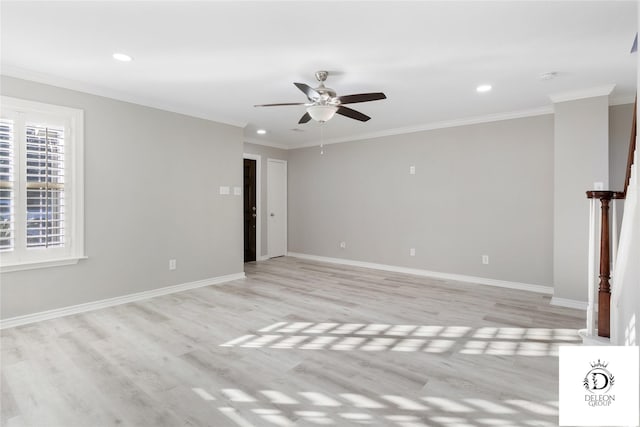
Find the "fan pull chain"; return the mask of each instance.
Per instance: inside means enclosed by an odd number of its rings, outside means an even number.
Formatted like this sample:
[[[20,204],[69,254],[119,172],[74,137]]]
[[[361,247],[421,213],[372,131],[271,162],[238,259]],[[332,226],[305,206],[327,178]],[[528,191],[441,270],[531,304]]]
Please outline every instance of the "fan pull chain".
[[[323,131],[324,127],[324,122],[321,122],[320,125],[321,139],[320,150],[320,154],[323,155],[324,155],[324,143],[323,145],[324,139]]]

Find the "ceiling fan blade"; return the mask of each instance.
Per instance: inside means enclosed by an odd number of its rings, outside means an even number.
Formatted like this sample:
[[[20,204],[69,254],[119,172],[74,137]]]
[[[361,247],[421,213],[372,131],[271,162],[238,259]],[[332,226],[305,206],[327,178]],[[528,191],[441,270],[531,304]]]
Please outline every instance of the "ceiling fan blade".
[[[338,114],[357,120],[364,122],[368,121],[371,117],[368,116],[362,113],[347,107],[341,106],[340,106],[336,112]]]
[[[311,115],[310,117],[309,113],[305,113],[300,119],[298,123],[299,124],[303,124],[309,122],[311,119]]]
[[[341,103],[342,104],[346,104],[364,102],[379,100],[386,99],[386,94],[379,92],[375,93],[367,93],[348,95],[338,97]]]
[[[306,105],[303,103],[275,103],[271,104],[266,104],[254,105],[254,107],[262,107],[279,106],[283,106],[302,105]]]
[[[306,84],[302,83],[294,83],[294,85],[304,93],[308,98],[311,101],[319,99],[321,95],[317,91]]]

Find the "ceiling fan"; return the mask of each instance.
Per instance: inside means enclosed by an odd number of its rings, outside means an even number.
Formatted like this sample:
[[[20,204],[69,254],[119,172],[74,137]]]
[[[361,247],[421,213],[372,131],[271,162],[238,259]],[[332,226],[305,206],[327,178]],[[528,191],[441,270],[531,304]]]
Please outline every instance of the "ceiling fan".
[[[296,105],[305,105],[307,111],[300,119],[298,123],[301,124],[306,123],[313,119],[319,122],[323,123],[331,119],[336,113],[350,118],[364,122],[368,121],[370,117],[360,112],[343,105],[349,104],[379,100],[386,99],[385,94],[381,92],[356,94],[341,96],[336,96],[336,92],[332,88],[325,87],[324,83],[329,75],[329,71],[319,71],[315,73],[316,78],[320,83],[318,87],[313,88],[306,84],[302,83],[295,83],[293,84],[307,96],[309,102],[305,103],[280,103],[255,105],[255,107],[285,106]]]

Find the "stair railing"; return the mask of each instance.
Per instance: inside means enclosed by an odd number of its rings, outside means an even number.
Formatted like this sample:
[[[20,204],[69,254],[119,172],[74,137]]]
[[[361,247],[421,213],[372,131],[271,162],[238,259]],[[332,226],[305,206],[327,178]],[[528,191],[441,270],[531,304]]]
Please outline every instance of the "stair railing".
[[[618,243],[618,233],[616,201],[625,199],[630,181],[636,147],[637,98],[635,100],[632,127],[624,188],[621,192],[598,190],[585,192],[590,201],[589,212],[589,238],[588,283],[587,332],[588,336],[594,336],[596,331],[598,336],[610,339],[611,309],[611,279],[612,273],[611,265],[616,263]],[[597,300],[595,283],[596,271],[596,230],[598,223],[600,232],[599,251],[599,278],[597,290]],[[600,211],[599,216],[596,207],[596,200],[600,200]],[[610,206],[612,211],[611,220],[609,214]],[[596,312],[597,314],[597,327],[596,324]]]

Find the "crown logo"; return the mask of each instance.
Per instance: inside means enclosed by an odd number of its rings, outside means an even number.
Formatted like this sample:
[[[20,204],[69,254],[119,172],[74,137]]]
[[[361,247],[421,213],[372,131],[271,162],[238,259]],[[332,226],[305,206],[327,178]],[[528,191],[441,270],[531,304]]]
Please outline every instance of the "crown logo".
[[[600,359],[599,358],[597,362],[590,363],[591,367],[594,368],[606,368],[608,365],[609,364],[603,361],[602,363]]]

